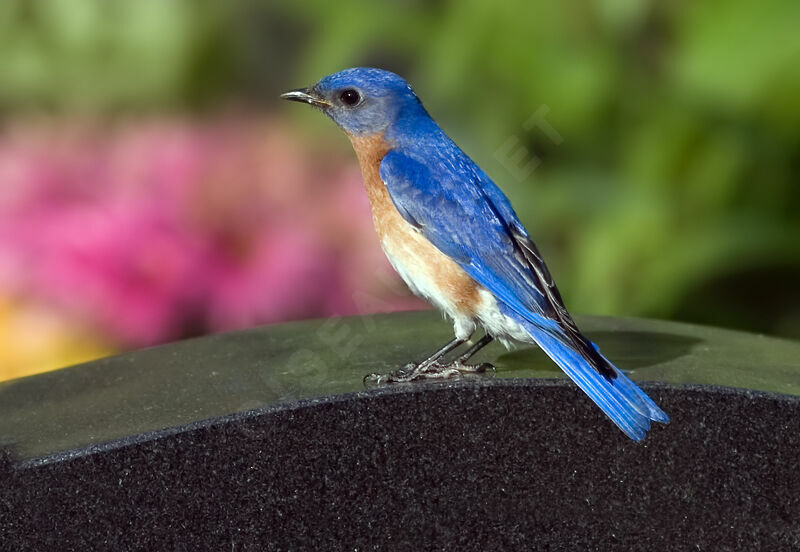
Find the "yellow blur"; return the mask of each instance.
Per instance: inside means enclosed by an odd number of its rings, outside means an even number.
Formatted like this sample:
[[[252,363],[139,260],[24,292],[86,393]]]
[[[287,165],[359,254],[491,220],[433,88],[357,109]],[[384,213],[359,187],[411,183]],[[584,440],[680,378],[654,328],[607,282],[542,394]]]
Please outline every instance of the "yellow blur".
[[[75,323],[59,315],[56,311],[41,305],[0,297],[0,381],[21,377],[47,371],[109,355],[115,352],[111,346],[91,336],[88,330],[76,327]]]

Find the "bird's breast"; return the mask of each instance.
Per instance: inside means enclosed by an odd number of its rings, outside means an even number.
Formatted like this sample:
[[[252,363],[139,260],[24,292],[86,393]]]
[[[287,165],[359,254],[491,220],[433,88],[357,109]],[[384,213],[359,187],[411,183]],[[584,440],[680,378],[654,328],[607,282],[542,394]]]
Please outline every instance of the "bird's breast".
[[[385,253],[395,269],[414,292],[430,301],[452,316],[474,316],[480,302],[479,285],[454,261],[440,251],[427,240],[424,235],[406,221],[397,210],[380,175],[380,162],[392,146],[380,135],[364,137],[351,135],[350,138],[358,158],[367,194],[370,202],[374,224]]]

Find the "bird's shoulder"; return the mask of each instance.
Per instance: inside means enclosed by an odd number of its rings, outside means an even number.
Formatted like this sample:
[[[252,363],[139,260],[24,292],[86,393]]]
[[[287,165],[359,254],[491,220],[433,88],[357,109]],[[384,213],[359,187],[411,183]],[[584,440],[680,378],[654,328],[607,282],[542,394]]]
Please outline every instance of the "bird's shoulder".
[[[388,180],[397,179],[406,180],[408,185],[445,195],[458,191],[462,195],[469,195],[470,190],[479,186],[482,178],[488,178],[472,160],[442,131],[436,126],[423,132],[404,133],[400,139],[391,140],[392,146],[382,161],[382,173]]]
[[[438,208],[440,203],[457,204],[461,213],[484,213],[489,216],[481,221],[494,220],[522,235],[528,235],[506,195],[479,166],[440,129],[436,127],[423,134],[415,134],[413,138],[395,142],[382,159],[380,170],[381,177],[394,195],[409,195],[418,199],[427,199],[428,208]]]

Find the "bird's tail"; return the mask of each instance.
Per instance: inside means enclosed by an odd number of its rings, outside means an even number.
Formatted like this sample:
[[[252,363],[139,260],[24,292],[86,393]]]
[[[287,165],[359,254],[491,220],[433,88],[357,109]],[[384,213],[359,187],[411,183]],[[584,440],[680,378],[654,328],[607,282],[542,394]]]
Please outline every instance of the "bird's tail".
[[[666,423],[670,418],[629,378],[606,359],[600,355],[613,370],[615,376],[602,375],[592,363],[577,351],[575,347],[570,345],[568,337],[536,328],[530,332],[535,341],[548,355],[606,414],[617,426],[633,440],[638,441],[642,440],[649,429],[651,420]]]

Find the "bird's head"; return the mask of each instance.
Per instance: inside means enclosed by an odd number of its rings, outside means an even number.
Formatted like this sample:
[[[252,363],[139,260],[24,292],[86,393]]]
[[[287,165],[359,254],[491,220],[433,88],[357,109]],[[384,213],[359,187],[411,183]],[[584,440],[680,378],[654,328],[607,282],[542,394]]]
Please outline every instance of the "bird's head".
[[[281,97],[288,100],[303,102],[319,108],[348,134],[359,136],[379,134],[402,116],[424,111],[419,100],[410,87],[402,78],[388,71],[372,68],[351,68],[326,76],[310,88],[300,89],[285,93]]]

